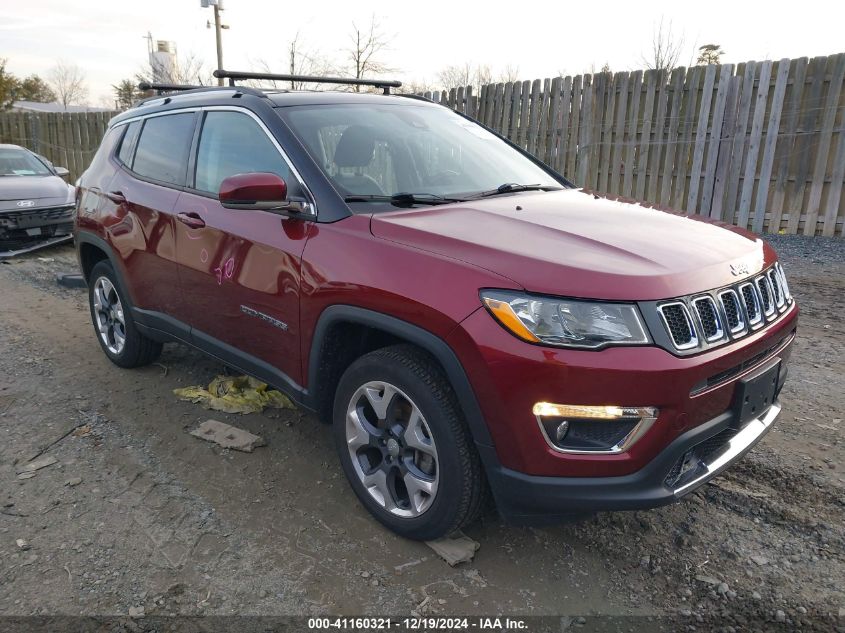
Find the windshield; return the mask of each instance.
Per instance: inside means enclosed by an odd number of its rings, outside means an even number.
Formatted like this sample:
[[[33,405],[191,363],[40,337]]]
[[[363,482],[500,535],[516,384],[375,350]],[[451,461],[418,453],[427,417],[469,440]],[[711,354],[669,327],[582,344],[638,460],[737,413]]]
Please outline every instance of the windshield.
[[[518,183],[560,188],[563,184],[516,150],[483,128],[446,108],[412,103],[379,105],[365,104],[314,105],[281,108],[280,112],[343,197],[383,196],[389,198],[398,194],[417,194],[447,198],[469,197],[499,187],[504,183]]]
[[[52,175],[49,169],[34,155],[26,150],[15,148],[0,148],[0,176],[41,176]]]

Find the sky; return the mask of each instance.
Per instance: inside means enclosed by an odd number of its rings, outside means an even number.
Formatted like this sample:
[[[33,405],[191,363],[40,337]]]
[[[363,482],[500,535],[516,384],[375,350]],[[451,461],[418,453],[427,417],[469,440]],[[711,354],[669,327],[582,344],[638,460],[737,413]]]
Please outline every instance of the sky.
[[[296,33],[304,48],[343,65],[352,24],[368,25],[374,15],[390,43],[381,59],[396,70],[391,74],[402,81],[435,84],[438,71],[451,64],[487,64],[496,72],[517,66],[520,80],[587,72],[607,64],[614,70],[641,69],[656,26],[661,20],[685,41],[680,65],[688,65],[701,44],[718,43],[725,52],[723,63],[845,53],[845,2],[807,0],[797,3],[710,0],[696,3],[658,0],[586,2],[480,2],[429,0],[424,2],[347,0],[342,1],[224,0],[223,22],[231,26],[224,33],[224,67],[234,70],[258,70],[263,60],[278,72],[287,72],[286,50]],[[34,73],[45,76],[58,59],[76,64],[86,73],[90,105],[106,105],[112,94],[111,85],[134,75],[147,61],[147,32],[157,40],[175,40],[179,56],[193,55],[203,60],[209,71],[216,66],[214,30],[206,27],[213,10],[201,8],[199,0],[2,0],[0,7],[0,58],[7,58],[7,70],[21,76]]]

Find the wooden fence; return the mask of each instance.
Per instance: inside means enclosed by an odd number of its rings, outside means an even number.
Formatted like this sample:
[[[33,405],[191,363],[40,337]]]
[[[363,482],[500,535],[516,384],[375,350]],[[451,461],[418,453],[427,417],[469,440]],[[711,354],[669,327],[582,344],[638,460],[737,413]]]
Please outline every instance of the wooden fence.
[[[759,231],[843,236],[845,163],[845,53],[833,56],[680,68],[671,71],[641,71],[591,74],[461,88],[425,95],[474,117],[517,143],[580,186],[614,196],[629,198],[700,214]],[[93,156],[112,113],[75,114],[0,113],[0,141],[21,144],[70,169],[72,180],[81,174]]]
[[[842,236],[845,202],[842,192],[845,176],[845,53],[833,56],[680,68],[671,71],[620,72],[484,85],[476,92],[471,86],[424,95],[476,118],[523,147],[580,186],[615,196],[631,198],[711,217],[759,231]]]
[[[70,170],[69,182],[74,182],[83,172],[91,161],[105,132],[108,122],[117,112],[54,113],[13,112],[0,112],[0,143],[10,143],[24,146],[45,157],[56,165],[66,167]]]

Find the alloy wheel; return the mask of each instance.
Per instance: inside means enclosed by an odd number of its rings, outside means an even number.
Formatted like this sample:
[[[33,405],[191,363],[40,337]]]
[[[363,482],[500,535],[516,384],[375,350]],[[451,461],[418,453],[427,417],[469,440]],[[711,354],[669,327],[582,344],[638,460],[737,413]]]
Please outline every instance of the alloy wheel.
[[[354,469],[360,481],[373,499],[382,507],[393,515],[411,518],[419,516],[429,509],[436,496],[439,478],[437,452],[430,429],[420,410],[410,397],[394,385],[380,381],[371,381],[360,387],[353,395],[347,408],[345,429],[347,445]]]
[[[114,286],[108,278],[103,276],[98,278],[94,284],[93,297],[93,308],[99,336],[108,350],[118,356],[124,349],[126,342],[126,329],[124,313],[120,299]]]

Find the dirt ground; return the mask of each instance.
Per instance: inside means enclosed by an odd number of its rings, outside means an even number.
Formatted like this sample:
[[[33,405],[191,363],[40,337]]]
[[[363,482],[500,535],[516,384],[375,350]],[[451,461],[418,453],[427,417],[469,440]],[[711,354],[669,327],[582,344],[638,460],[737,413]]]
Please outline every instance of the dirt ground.
[[[507,527],[492,513],[466,532],[482,545],[473,562],[450,568],[427,545],[400,539],[369,518],[343,479],[327,428],[300,412],[268,410],[265,414],[228,415],[176,400],[173,388],[206,383],[224,368],[183,346],[167,345],[159,363],[140,370],[119,370],[99,351],[82,291],[57,286],[55,273],[77,270],[72,247],[53,248],[0,264],[0,615],[124,615],[143,612],[147,615],[456,614],[566,615],[565,626],[598,615],[677,617],[685,627],[765,630],[774,625],[824,630],[845,626],[845,324],[845,244],[841,240],[783,237],[774,239],[803,314],[783,398],[784,413],[769,436],[732,470],[678,504],[648,512],[603,514],[578,523],[542,528]],[[268,445],[250,454],[222,450],[187,433],[210,416],[262,435]],[[26,480],[17,476],[22,464],[38,453],[58,460]]]

